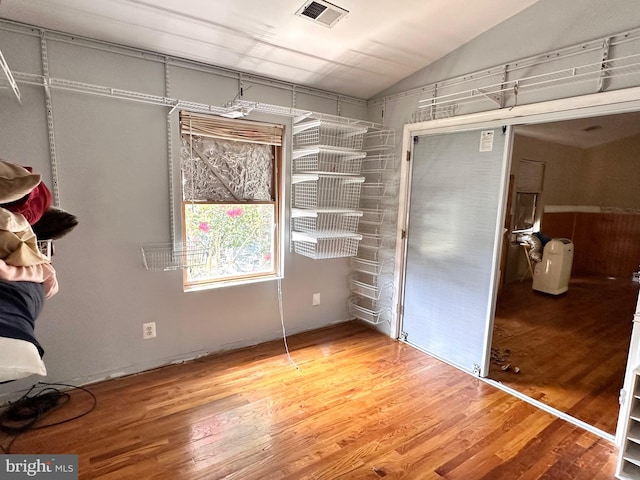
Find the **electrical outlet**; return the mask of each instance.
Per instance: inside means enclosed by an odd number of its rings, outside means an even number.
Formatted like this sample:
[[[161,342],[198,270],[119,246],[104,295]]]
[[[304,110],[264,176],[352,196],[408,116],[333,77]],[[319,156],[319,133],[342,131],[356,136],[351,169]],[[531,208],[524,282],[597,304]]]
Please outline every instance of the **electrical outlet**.
[[[313,295],[312,302],[312,306],[319,306],[320,304],[320,293],[314,293]]]
[[[143,339],[151,339],[156,337],[156,323],[154,322],[150,322],[148,323],[144,323],[143,326]]]

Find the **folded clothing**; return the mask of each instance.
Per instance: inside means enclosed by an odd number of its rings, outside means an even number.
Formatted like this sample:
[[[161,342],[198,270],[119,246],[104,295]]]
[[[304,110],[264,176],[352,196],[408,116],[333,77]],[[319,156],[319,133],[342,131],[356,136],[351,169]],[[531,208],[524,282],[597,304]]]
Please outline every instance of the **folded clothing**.
[[[37,238],[30,225],[23,215],[15,213],[0,207],[0,258],[4,259],[7,264],[18,266],[30,266],[49,262],[49,259],[40,253],[37,246]]]
[[[44,286],[45,298],[48,299],[57,293],[59,289],[56,272],[54,268],[51,264],[46,263],[30,266],[15,266],[7,264],[4,260],[0,259],[0,280],[9,281],[24,281],[38,283],[42,283]]]
[[[41,357],[45,351],[36,339],[34,331],[36,321],[43,307],[45,297],[43,284],[31,282],[20,282],[0,281],[0,337],[13,338],[28,341],[36,346]]]

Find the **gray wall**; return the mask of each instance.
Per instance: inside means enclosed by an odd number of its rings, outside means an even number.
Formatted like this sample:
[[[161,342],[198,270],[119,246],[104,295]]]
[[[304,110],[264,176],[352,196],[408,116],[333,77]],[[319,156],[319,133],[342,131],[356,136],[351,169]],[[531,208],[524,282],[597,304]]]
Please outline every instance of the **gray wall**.
[[[499,65],[523,58],[545,53],[609,35],[640,27],[640,3],[635,0],[540,0],[518,14],[510,18],[427,67],[404,79],[375,97],[381,97]]]
[[[61,207],[79,217],[79,227],[56,243],[53,264],[58,274],[60,293],[48,300],[36,326],[36,334],[46,350],[44,359],[49,373],[47,381],[86,383],[113,375],[136,372],[174,361],[282,337],[276,281],[187,293],[182,291],[182,272],[149,272],[143,266],[140,245],[170,240],[166,107],[54,89],[52,95]],[[348,262],[343,259],[317,261],[289,253],[287,234],[284,278],[282,282],[284,318],[289,335],[348,320]],[[164,95],[164,64],[140,55],[125,55],[114,49],[98,50],[74,42],[48,41],[50,76],[160,96]],[[0,90],[0,158],[34,167],[51,189],[52,185],[43,87],[20,84],[24,103],[21,107],[7,90]],[[238,79],[176,65],[170,67],[171,97],[220,106],[234,97],[238,89]],[[0,30],[0,47],[14,72],[41,74],[39,37],[28,32]],[[287,106],[292,94],[280,88],[246,82],[247,99]],[[296,92],[296,107],[336,115],[337,100],[329,96],[302,92]],[[342,115],[363,118],[366,113],[366,102],[342,101]],[[41,378],[33,377],[0,387],[0,397],[10,395]],[[142,323],[156,321],[158,338],[142,341]],[[289,118],[263,116],[259,118],[291,126]],[[312,293],[321,292],[322,305],[312,308]],[[174,147],[178,145],[177,116],[174,112]],[[290,154],[288,144],[284,153],[288,169]]]
[[[574,67],[578,65],[597,64],[602,58],[602,52],[597,49],[563,58],[549,60],[547,64],[540,67],[531,64],[526,68],[519,68],[516,61],[537,56],[544,58],[547,53],[607,37],[640,27],[640,2],[634,0],[540,0],[534,5],[505,21],[432,64],[420,70],[373,97],[369,103],[369,119],[382,122],[384,112],[384,123],[390,127],[401,128],[404,123],[415,121],[411,115],[417,110],[419,100],[432,98],[433,93],[432,86],[438,82],[437,96],[455,94],[470,88],[482,88],[492,84],[500,84],[503,64],[510,64],[509,81]],[[521,91],[517,101],[518,105],[540,102],[559,98],[596,93],[599,82],[593,81],[573,84],[551,90]],[[456,105],[458,115],[494,109],[497,105],[479,95],[476,102]],[[607,85],[608,89],[627,88],[638,84],[638,75],[627,75],[614,79]],[[628,55],[637,55],[637,43],[633,42],[613,48],[611,53],[621,57]],[[446,80],[464,77],[468,80],[463,84],[447,84]],[[507,107],[514,104],[514,96],[507,93]],[[491,73],[485,81],[480,78],[491,69]]]

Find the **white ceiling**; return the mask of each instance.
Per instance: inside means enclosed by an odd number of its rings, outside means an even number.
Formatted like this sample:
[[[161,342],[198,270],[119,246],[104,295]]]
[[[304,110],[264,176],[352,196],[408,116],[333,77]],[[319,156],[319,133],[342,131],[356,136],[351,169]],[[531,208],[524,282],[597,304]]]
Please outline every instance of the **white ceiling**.
[[[331,1],[350,12],[331,29],[294,14],[306,0],[0,0],[0,17],[63,32],[102,40],[198,61],[355,97],[367,99],[440,58],[487,30],[533,4],[538,0],[335,0]]]
[[[515,127],[515,133],[553,143],[585,149],[608,143],[640,134],[640,112],[627,113],[554,122],[542,124],[522,125]]]

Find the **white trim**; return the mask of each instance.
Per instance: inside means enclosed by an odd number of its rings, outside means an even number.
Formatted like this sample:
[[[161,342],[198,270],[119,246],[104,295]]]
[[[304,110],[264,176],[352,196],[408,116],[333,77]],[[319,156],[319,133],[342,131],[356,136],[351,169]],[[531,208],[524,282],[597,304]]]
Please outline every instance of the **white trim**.
[[[405,124],[403,133],[415,135],[443,133],[460,130],[463,125],[468,130],[476,128],[487,128],[505,125],[532,124],[586,117],[636,111],[640,110],[640,86],[627,89],[606,92],[519,106],[508,109],[494,110],[448,118],[410,124]]]
[[[481,378],[482,381],[516,397],[521,400],[570,423],[612,443],[615,443],[615,436],[597,428],[583,421],[565,413],[540,401],[527,396],[524,394],[514,389],[494,380],[487,378]]]
[[[477,377],[482,381],[498,389],[514,396],[519,399],[536,407],[550,414],[568,422],[593,434],[608,441],[615,443],[615,436],[593,426],[579,419],[537,400],[527,396],[520,392],[497,381],[487,378]],[[435,355],[408,341],[404,340],[399,341],[414,348],[437,360],[442,362],[464,373],[471,375],[469,371],[461,367]]]
[[[481,377],[486,377],[489,373],[491,357],[491,345],[494,326],[495,310],[497,299],[497,295],[501,272],[499,268],[504,235],[504,226],[506,207],[508,200],[508,195],[509,175],[511,167],[511,155],[513,147],[514,130],[510,126],[506,131],[507,136],[503,147],[501,179],[503,187],[498,200],[498,209],[496,221],[496,228],[494,238],[493,260],[494,270],[489,289],[492,293],[487,300],[487,304],[486,308],[487,314],[483,343],[483,350],[484,348],[480,373]]]
[[[603,210],[598,206],[586,206],[564,205],[544,205],[544,213],[565,213],[569,212],[592,213],[599,213]]]

